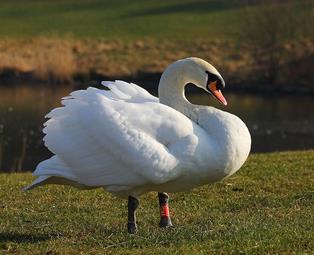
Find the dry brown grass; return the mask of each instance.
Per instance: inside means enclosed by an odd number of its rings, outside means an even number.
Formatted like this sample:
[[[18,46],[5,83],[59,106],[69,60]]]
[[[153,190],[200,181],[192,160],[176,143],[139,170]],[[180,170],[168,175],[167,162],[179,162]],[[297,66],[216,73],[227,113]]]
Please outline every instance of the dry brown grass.
[[[13,70],[17,73],[28,73],[36,80],[58,83],[72,81],[76,75],[89,79],[93,76],[102,77],[114,77],[119,78],[127,76],[136,76],[140,73],[160,73],[170,63],[178,59],[190,56],[197,56],[206,59],[217,67],[224,76],[228,77],[229,83],[240,84],[238,83],[267,82],[265,72],[270,69],[258,64],[264,61],[256,61],[256,57],[262,59],[266,57],[261,49],[259,55],[248,46],[243,44],[217,40],[213,41],[199,40],[188,42],[146,39],[129,42],[125,42],[114,40],[110,41],[102,39],[76,39],[69,37],[65,39],[38,37],[37,38],[20,40],[14,39],[5,39],[0,41],[0,73],[9,70]],[[279,54],[278,63],[278,82],[284,83],[291,79],[291,74],[296,75],[303,79],[305,69],[305,77],[311,77],[310,66],[302,59],[307,59],[314,54],[314,41],[309,39],[296,42],[286,42],[276,48]],[[304,67],[300,70],[295,69],[296,63],[302,63]]]
[[[75,57],[73,53],[71,45],[68,41],[62,40],[48,40],[45,38],[40,38],[40,40],[36,42],[38,45],[35,49],[34,59],[32,64],[35,77],[41,80],[45,80],[61,82],[68,82],[72,80],[73,76],[77,70],[76,64],[77,65]]]
[[[77,71],[77,62],[72,49],[72,42],[69,40],[51,38],[38,37],[30,40],[22,40],[6,39],[1,41],[0,46],[2,50],[0,54],[0,70],[15,70],[16,72],[27,73],[32,73],[35,79],[43,81],[54,82],[68,82],[72,80],[73,76]]]

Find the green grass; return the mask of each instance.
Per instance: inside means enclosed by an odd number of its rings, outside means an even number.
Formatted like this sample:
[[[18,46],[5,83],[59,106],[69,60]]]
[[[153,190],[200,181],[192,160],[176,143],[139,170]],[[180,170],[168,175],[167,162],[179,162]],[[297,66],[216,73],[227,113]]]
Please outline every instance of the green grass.
[[[314,248],[314,184],[313,180],[314,166],[314,150],[305,152],[292,152],[251,155],[248,161],[239,173],[224,181],[216,184],[199,188],[190,193],[171,194],[171,210],[173,221],[176,227],[172,229],[158,229],[158,207],[156,194],[151,193],[141,197],[138,213],[139,233],[134,235],[126,234],[126,202],[116,198],[101,190],[79,191],[73,188],[58,186],[41,187],[25,194],[19,190],[33,179],[30,174],[0,174],[0,254],[168,254],[312,254]]]
[[[131,39],[146,36],[174,38],[183,37],[185,32],[188,36],[193,36],[202,34],[206,37],[220,35],[226,35],[236,29],[239,23],[239,12],[234,1],[208,1],[174,0],[149,1],[141,0],[133,1],[119,0],[120,1],[109,0],[104,1],[98,0],[64,0],[62,1],[0,1],[1,6],[0,11],[0,35],[12,37],[26,37],[30,36],[55,34],[60,35],[64,35],[69,33],[79,37],[102,37],[110,39],[114,38]]]
[[[43,35],[65,35],[69,34],[79,37],[100,37],[110,39],[117,39],[130,40],[143,37],[162,38],[185,40],[192,40],[196,38],[209,39],[227,39],[238,38],[243,28],[247,23],[247,1],[211,0],[166,0],[154,1],[138,0],[134,1],[120,0],[72,0],[52,1],[16,0],[8,1],[0,0],[0,36],[22,38]],[[307,10],[312,5],[300,4],[298,8],[293,5],[293,16],[304,16]],[[261,6],[250,3],[250,13],[259,12]]]

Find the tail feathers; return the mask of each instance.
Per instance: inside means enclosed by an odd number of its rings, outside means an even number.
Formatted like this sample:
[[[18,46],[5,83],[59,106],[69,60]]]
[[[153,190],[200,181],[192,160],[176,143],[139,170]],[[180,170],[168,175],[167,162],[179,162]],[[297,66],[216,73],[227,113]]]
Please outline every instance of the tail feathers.
[[[38,177],[33,183],[27,186],[22,189],[24,191],[30,190],[38,186],[46,185],[47,184],[51,184],[68,185],[76,187],[80,189],[85,189],[96,188],[94,187],[90,187],[78,182],[72,172],[70,168],[57,156],[50,157],[51,158],[41,162],[37,167],[33,174]]]
[[[52,184],[67,185],[75,187],[79,189],[92,189],[97,188],[97,186],[93,187],[94,186],[87,186],[78,182],[61,177],[55,176],[40,176],[30,185],[23,188],[22,187],[22,191],[27,191],[32,189],[38,186],[40,186],[48,184]]]
[[[34,172],[33,175],[38,176],[58,176],[63,177],[69,179],[75,179],[70,168],[57,156],[55,155],[48,159],[43,161],[39,163]]]
[[[38,186],[40,186],[46,184],[46,183],[51,176],[41,176],[39,177],[31,184],[23,188],[22,187],[22,191],[25,191],[30,190]]]
[[[75,180],[70,170],[63,162],[63,161],[56,156],[51,157],[51,158],[46,160],[39,163],[36,169],[33,174],[34,175],[38,177],[33,183],[28,186],[25,187],[21,190],[26,191],[35,188],[35,187],[47,184],[62,184],[71,182],[71,180]]]

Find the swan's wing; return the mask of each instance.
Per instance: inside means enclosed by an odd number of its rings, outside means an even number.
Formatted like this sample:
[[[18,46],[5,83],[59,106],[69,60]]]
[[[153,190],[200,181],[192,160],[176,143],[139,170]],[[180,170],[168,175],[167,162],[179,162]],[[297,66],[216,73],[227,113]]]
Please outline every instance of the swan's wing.
[[[114,99],[123,100],[129,102],[137,103],[148,102],[159,102],[159,98],[155,97],[149,93],[144,89],[137,85],[132,83],[128,83],[120,80],[116,80],[115,82],[109,81],[103,81],[101,84],[110,89],[110,91],[107,95]]]
[[[35,175],[45,175],[66,176],[85,185],[96,186],[136,186],[151,183],[156,184],[166,182],[175,178],[180,174],[177,169],[178,159],[171,152],[171,148],[177,149],[176,144],[185,146],[181,143],[193,133],[192,122],[183,115],[169,107],[158,103],[158,99],[152,96],[147,92],[135,85],[127,85],[119,81],[111,84],[109,91],[101,90],[94,88],[72,92],[70,96],[62,101],[64,107],[56,108],[46,116],[50,118],[45,124],[44,131],[46,135],[44,139],[46,145],[66,166],[67,173],[63,173],[63,168],[51,170],[47,168],[39,168],[35,171]]]

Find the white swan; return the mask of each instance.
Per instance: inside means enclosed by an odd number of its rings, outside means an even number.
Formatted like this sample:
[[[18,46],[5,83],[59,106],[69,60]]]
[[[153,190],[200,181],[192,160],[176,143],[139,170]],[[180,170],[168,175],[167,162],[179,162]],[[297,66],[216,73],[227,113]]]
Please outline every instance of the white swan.
[[[234,173],[242,166],[249,154],[251,142],[250,134],[245,124],[236,116],[212,107],[189,104],[184,94],[185,84],[192,83],[212,94],[223,104],[227,104],[220,90],[225,86],[221,76],[213,66],[199,58],[186,58],[171,64],[162,75],[159,84],[159,99],[153,96],[139,86],[121,81],[101,83],[110,90],[102,90],[91,87],[85,90],[74,91],[62,100],[63,107],[54,109],[46,116],[50,119],[44,124],[45,144],[55,155],[39,164],[34,173],[37,178],[27,189],[46,184],[67,184],[82,188],[91,188],[102,187],[117,196],[129,198],[128,232],[132,233],[136,230],[135,213],[138,204],[137,197],[146,192],[158,191],[161,211],[161,226],[171,226],[166,192],[186,191],[198,186],[218,181]]]

